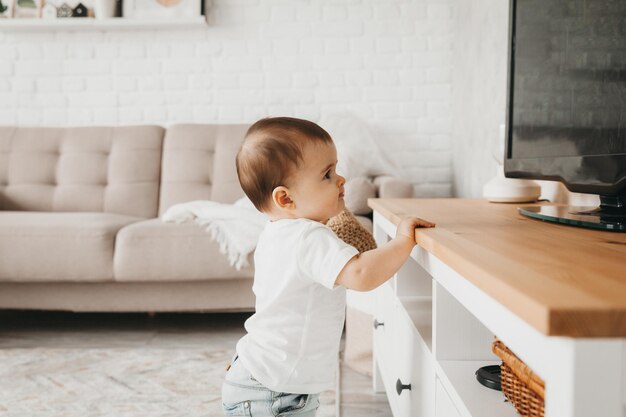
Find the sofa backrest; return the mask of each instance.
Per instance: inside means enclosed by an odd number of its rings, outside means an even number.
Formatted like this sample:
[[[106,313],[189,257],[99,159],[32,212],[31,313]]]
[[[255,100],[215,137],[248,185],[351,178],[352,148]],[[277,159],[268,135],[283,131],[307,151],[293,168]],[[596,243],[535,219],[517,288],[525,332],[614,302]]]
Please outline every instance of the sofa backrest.
[[[160,198],[159,209],[159,215],[173,205],[184,202],[196,200],[211,200],[224,203],[232,203],[244,195],[238,180],[235,163],[236,154],[242,142],[249,125],[180,124],[168,128],[164,140]]]
[[[125,127],[26,128],[22,127],[0,127],[0,210],[111,212],[149,218],[157,216],[161,156],[164,128],[156,126],[131,126]]]

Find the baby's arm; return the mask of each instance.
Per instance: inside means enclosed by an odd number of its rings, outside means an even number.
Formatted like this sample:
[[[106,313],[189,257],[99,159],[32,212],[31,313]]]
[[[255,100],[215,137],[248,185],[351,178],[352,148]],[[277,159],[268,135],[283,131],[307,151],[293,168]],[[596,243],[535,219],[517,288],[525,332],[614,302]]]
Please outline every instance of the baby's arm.
[[[415,227],[434,227],[434,224],[417,218],[404,218],[398,226],[395,238],[377,249],[371,250],[355,256],[348,262],[337,277],[336,284],[357,291],[369,291],[383,284],[397,272],[409,256],[412,249],[415,245]]]

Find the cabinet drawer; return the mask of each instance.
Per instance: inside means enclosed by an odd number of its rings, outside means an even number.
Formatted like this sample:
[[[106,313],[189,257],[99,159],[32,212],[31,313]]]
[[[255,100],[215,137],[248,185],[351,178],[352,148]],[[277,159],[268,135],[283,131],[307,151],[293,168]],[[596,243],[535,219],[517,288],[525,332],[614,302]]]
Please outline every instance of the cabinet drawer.
[[[375,303],[373,319],[373,324],[375,327],[373,331],[374,337],[374,348],[377,356],[382,357],[387,364],[393,358],[394,352],[393,332],[394,322],[394,311],[395,299],[392,288],[387,284],[382,284],[375,292]]]
[[[438,378],[437,378],[436,382],[435,405],[435,417],[461,417],[460,413],[457,410],[449,396],[447,392],[446,392]]]
[[[392,401],[395,390],[395,383],[397,362],[395,348],[396,345],[393,339],[393,330],[395,326],[394,319],[394,312],[395,298],[393,290],[389,284],[384,284],[374,291],[374,325],[379,324],[373,330],[374,355],[386,393],[390,403],[390,407],[394,416],[399,416],[397,401]]]
[[[414,416],[427,417],[434,417],[435,379],[435,373],[431,351],[422,340],[415,327],[413,322],[405,310],[403,303],[397,303],[395,307],[394,326],[394,338],[396,346],[396,362],[394,384],[394,396],[399,402],[399,417],[410,417]],[[400,384],[401,392],[398,394],[395,384]]]

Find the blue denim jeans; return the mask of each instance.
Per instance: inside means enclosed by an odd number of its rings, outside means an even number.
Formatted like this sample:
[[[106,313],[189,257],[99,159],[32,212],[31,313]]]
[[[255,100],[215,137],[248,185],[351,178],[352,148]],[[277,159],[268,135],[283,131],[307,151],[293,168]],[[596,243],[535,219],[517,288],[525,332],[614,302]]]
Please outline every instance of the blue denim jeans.
[[[244,367],[235,354],[222,386],[222,402],[225,416],[268,417],[290,416],[307,417],[314,417],[319,406],[319,394],[300,394],[275,392],[265,387],[255,379]]]

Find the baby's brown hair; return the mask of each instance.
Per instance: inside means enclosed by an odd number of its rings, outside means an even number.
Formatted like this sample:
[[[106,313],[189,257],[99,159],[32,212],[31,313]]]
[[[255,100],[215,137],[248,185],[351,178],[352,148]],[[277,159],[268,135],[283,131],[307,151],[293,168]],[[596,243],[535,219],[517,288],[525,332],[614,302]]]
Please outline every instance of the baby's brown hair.
[[[271,206],[271,196],[274,189],[279,186],[285,186],[289,176],[299,167],[303,159],[303,148],[306,143],[332,143],[332,138],[325,130],[315,123],[307,120],[288,117],[274,117],[262,119],[256,122],[248,129],[244,141],[237,154],[236,161],[237,172],[242,189],[259,211],[267,211]]]

